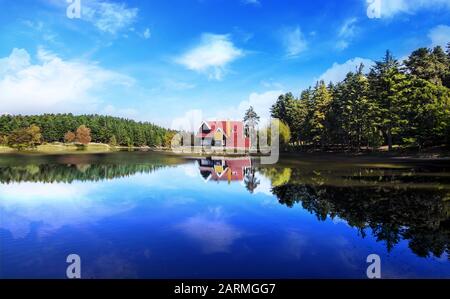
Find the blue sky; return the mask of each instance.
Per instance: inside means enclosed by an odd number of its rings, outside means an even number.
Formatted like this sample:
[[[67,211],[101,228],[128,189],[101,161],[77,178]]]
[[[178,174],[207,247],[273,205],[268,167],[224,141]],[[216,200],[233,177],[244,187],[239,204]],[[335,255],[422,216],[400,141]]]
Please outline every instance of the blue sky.
[[[261,116],[268,116],[268,109],[280,93],[290,91],[296,94],[319,79],[338,81],[361,62],[369,66],[389,48],[400,59],[416,48],[444,44],[450,41],[450,0],[318,0],[314,1],[286,0],[169,0],[165,1],[81,0],[81,18],[67,17],[67,0],[0,0],[0,113],[23,114],[51,112],[100,113],[151,121],[164,126],[185,127],[191,120],[219,118],[240,119],[247,106],[253,105]]]

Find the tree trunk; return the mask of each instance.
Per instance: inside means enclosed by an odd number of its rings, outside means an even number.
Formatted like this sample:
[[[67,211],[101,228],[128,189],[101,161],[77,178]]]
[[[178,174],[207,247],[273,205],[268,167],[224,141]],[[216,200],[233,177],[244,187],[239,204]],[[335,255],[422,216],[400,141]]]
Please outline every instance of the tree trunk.
[[[388,149],[390,151],[392,151],[392,136],[391,131],[389,128],[387,132]]]

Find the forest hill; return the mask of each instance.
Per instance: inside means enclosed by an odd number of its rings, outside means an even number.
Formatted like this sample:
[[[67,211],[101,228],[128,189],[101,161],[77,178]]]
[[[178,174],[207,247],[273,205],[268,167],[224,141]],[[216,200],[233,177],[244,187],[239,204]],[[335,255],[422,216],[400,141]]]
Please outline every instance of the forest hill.
[[[41,143],[62,142],[77,142],[81,144],[86,144],[90,142],[102,143],[114,145],[129,146],[147,146],[154,147],[170,145],[174,132],[163,128],[148,122],[137,122],[132,120],[109,116],[93,115],[83,115],[77,116],[70,114],[45,114],[41,115],[24,116],[20,115],[4,115],[0,116],[0,144],[18,148],[22,148],[33,147]]]
[[[446,52],[439,46],[433,49],[421,48],[415,51],[402,63],[396,60],[388,50],[383,60],[377,62],[366,74],[363,65],[348,74],[342,82],[327,85],[322,81],[317,82],[316,86],[302,91],[298,99],[291,93],[281,95],[271,109],[271,115],[285,123],[290,130],[290,144],[300,148],[360,150],[361,147],[376,148],[386,144],[391,150],[393,145],[410,146],[421,148],[438,145],[450,146],[450,42]]]

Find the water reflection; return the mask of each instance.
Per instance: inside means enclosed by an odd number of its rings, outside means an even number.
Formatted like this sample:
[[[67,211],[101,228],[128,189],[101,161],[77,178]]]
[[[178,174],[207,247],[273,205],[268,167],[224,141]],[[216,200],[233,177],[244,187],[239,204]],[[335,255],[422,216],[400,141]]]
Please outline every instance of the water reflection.
[[[325,186],[316,186],[296,184],[288,184],[272,188],[273,192],[278,198],[281,204],[291,207],[295,204],[299,204],[308,211],[316,215],[318,220],[323,221],[329,217],[333,219],[337,217],[346,221],[349,225],[358,229],[360,235],[364,238],[370,230],[377,240],[385,243],[388,252],[403,239],[408,240],[410,249],[419,256],[426,257],[433,255],[440,258],[444,253],[449,254],[450,222],[450,192],[446,190],[437,190],[433,193],[428,190],[418,190],[375,188],[368,187],[360,188]]]
[[[424,269],[435,269],[437,264],[449,260],[450,218],[450,171],[444,163],[354,164],[281,161],[277,167],[264,167],[248,157],[213,157],[189,160],[160,154],[148,155],[119,153],[115,155],[86,155],[19,157],[0,157],[0,257],[10,272],[0,268],[0,277],[23,277],[21,260],[35,262],[28,253],[40,246],[37,255],[66,254],[60,247],[69,243],[90,258],[92,267],[86,270],[90,277],[151,277],[155,275],[192,277],[190,262],[201,264],[197,274],[206,277],[213,272],[217,277],[231,276],[256,277],[255,273],[269,277],[335,277],[359,277],[366,252],[360,248],[382,246],[386,252],[381,259],[388,259],[404,248],[422,261],[421,267],[411,256],[402,261],[415,271],[413,277],[430,277]],[[318,273],[314,265],[325,263],[324,256],[329,256],[330,273]],[[449,263],[439,273],[450,275]],[[241,263],[246,264],[249,272],[242,272]],[[168,260],[170,256],[178,256],[177,263]],[[47,277],[59,277],[60,273],[51,272]],[[82,239],[71,239],[67,231]],[[217,254],[224,260],[219,268]],[[110,267],[100,267],[111,259]],[[398,270],[391,270],[395,277],[399,276]],[[49,245],[40,242],[45,239]]]
[[[260,181],[257,176],[256,170],[250,157],[205,157],[197,160],[199,170],[202,178],[207,182],[211,180],[216,182],[227,181],[229,184],[233,181],[244,182],[245,187],[250,193],[254,193],[256,188],[260,185]]]
[[[228,181],[229,184],[232,181],[242,181],[247,172],[251,170],[252,162],[250,157],[234,157],[236,158],[228,157],[207,157],[198,160],[199,170],[201,175],[205,181]]]

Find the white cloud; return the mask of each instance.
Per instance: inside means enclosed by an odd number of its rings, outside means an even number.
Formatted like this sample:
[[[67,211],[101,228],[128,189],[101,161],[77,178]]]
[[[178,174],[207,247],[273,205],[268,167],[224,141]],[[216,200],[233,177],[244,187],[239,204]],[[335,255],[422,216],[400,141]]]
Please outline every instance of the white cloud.
[[[53,53],[40,48],[36,56],[38,63],[32,64],[30,54],[25,49],[14,49],[9,56],[0,59],[0,111],[15,114],[29,114],[53,112],[92,112],[102,103],[96,95],[98,91],[107,90],[116,85],[133,85],[133,78],[102,68],[93,62],[63,60]]]
[[[25,25],[31,29],[38,31],[42,31],[44,27],[44,23],[41,21],[36,22],[29,20],[24,20],[23,23]]]
[[[242,0],[242,3],[248,5],[260,6],[261,4],[262,3],[258,0]]]
[[[285,28],[282,32],[282,41],[285,48],[286,56],[290,58],[294,58],[307,49],[307,43],[301,30],[298,26],[294,28]]]
[[[2,216],[2,221],[0,221],[0,228],[10,231],[14,238],[21,238],[26,237],[32,228],[32,223],[40,223],[39,232],[40,235],[51,233],[65,226],[75,226],[98,221],[104,217],[111,216],[129,210],[135,206],[132,202],[125,200],[111,204],[108,197],[103,198],[102,194],[106,194],[110,188],[110,182],[104,182],[98,183],[88,186],[80,182],[75,182],[71,184],[61,183],[46,184],[42,183],[32,183],[26,182],[20,183],[4,184],[0,185],[0,213]]]
[[[200,44],[185,53],[179,57],[175,59],[176,62],[186,67],[187,69],[208,74],[211,79],[221,80],[226,70],[227,65],[238,58],[244,55],[243,50],[236,48],[230,39],[229,35],[220,35],[206,33],[202,35]]]
[[[355,23],[356,25],[357,19],[355,18],[351,18],[347,20],[346,20],[342,26],[339,31],[338,36],[344,38],[350,38],[354,36],[355,34],[356,28]]]
[[[398,14],[405,13],[409,14],[413,14],[420,10],[427,9],[432,9],[436,10],[443,9],[450,9],[450,0],[381,0],[381,17],[392,17]],[[367,0],[363,0],[368,4],[374,2]]]
[[[344,50],[348,48],[349,44],[349,42],[345,40],[339,40],[338,42],[337,40],[336,46],[335,44],[336,49],[340,50]]]
[[[271,115],[270,113],[270,109],[280,95],[284,93],[283,90],[272,90],[261,93],[254,92],[250,94],[248,99],[243,101],[238,105],[236,113],[234,116],[238,115],[242,119],[247,109],[252,106],[261,119],[260,122],[262,124],[268,123]]]
[[[138,8],[129,8],[123,3],[118,3],[106,2],[94,0],[89,0],[91,1],[82,2],[82,19],[91,23],[101,31],[114,34],[123,29],[128,27],[135,22],[138,14]]]
[[[172,91],[187,90],[195,88],[197,86],[194,84],[182,81],[175,80],[173,79],[167,78],[162,81],[162,82],[164,86],[167,90]]]
[[[0,77],[2,77],[11,72],[13,73],[23,69],[29,66],[31,57],[30,56],[26,50],[22,49],[16,49],[15,47],[9,57],[1,58],[0,61]]]
[[[191,132],[195,132],[198,128],[203,120],[205,120],[204,117],[202,110],[198,109],[191,109],[193,110],[186,111],[184,115],[173,120],[170,127],[174,130],[182,130]]]
[[[326,83],[332,82],[336,83],[342,81],[346,76],[350,72],[355,72],[361,63],[363,63],[366,71],[375,63],[372,60],[358,57],[351,59],[342,64],[335,63],[319,77],[319,80],[323,80]]]
[[[428,36],[433,44],[430,44],[434,47],[436,46],[440,46],[444,48],[445,49],[447,45],[450,41],[450,26],[444,25],[439,25],[430,30]]]
[[[199,242],[203,249],[204,253],[210,254],[211,253],[228,252],[233,243],[244,235],[244,233],[234,226],[226,222],[225,218],[222,214],[220,207],[218,208],[212,209],[207,213],[191,217],[176,226],[177,229],[186,234],[186,235]]]
[[[144,39],[149,39],[151,36],[151,32],[149,28],[146,28],[143,34]]]
[[[339,39],[336,45],[336,49],[342,50],[346,49],[349,45],[349,44],[352,39],[356,34],[357,29],[356,26],[357,19],[355,18],[350,18],[345,21],[341,27],[338,32],[338,37]]]
[[[175,130],[196,131],[203,120],[241,120],[249,107],[252,105],[256,112],[261,117],[260,124],[263,125],[269,123],[270,115],[270,109],[280,95],[285,92],[282,90],[271,90],[261,93],[254,92],[249,95],[248,99],[243,100],[238,104],[234,106],[222,107],[219,109],[214,109],[215,114],[209,114],[200,109],[193,109],[186,112],[183,116],[175,118],[172,122],[170,128]]]

